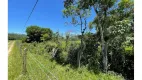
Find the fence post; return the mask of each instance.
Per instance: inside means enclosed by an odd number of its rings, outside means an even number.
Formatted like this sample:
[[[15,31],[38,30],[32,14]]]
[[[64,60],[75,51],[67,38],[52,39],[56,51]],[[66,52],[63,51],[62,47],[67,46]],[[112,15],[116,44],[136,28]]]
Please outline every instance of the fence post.
[[[23,57],[23,74],[25,75],[27,71],[26,64],[27,51],[26,47],[24,50]]]
[[[20,43],[20,55],[22,58],[22,45]]]

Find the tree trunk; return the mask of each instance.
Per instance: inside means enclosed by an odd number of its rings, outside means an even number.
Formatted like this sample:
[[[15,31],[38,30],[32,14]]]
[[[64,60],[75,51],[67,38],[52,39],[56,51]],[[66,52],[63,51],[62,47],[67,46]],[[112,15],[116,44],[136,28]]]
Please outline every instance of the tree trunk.
[[[78,67],[79,69],[80,67],[80,52],[79,50],[77,59]]]
[[[103,71],[105,69],[105,65],[104,67],[105,63],[105,54],[104,56],[105,50],[105,44],[104,40],[102,27],[100,25],[100,29],[101,39],[101,44],[102,50],[101,48],[102,57],[102,61]],[[99,24],[100,24],[100,23],[99,22]]]
[[[108,45],[106,41],[105,46],[104,59],[105,63],[104,64],[104,71],[107,72],[108,68],[108,64],[107,66],[108,62],[108,59],[107,55]]]
[[[83,44],[82,46],[83,42],[83,37],[82,24],[83,24],[82,21],[82,17],[80,16],[81,28],[81,43],[80,52],[79,50],[77,58],[78,68],[80,68],[80,66],[81,54],[83,53],[82,48]]]
[[[107,70],[107,44],[104,40],[103,29],[102,31],[102,26],[100,26],[101,39],[102,51],[102,57],[103,55],[102,59],[103,57],[102,64],[103,62],[102,66],[103,64],[103,70],[106,74]]]
[[[103,26],[105,25],[101,25],[101,20],[100,22],[101,18],[100,17],[102,16],[100,12],[99,14],[99,10],[98,12],[97,7],[93,6],[95,11],[99,18],[98,21],[99,19],[98,24],[99,28],[100,28],[101,42],[102,52],[101,50],[102,56],[102,61],[103,71],[106,72],[107,72],[107,61],[108,63],[107,58],[107,45],[104,39],[104,31]],[[105,12],[104,16],[106,17],[106,11],[103,12]],[[103,23],[105,23],[104,21]]]

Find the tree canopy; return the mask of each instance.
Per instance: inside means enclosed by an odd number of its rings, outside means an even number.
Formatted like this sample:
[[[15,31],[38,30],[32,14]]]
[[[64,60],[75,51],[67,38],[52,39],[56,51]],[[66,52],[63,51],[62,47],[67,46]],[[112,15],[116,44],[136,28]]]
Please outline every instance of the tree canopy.
[[[28,27],[27,27],[26,31],[28,38],[30,42],[32,41],[36,41],[37,42],[50,40],[52,37],[52,30],[51,30],[48,28],[42,28],[38,26],[30,26]]]

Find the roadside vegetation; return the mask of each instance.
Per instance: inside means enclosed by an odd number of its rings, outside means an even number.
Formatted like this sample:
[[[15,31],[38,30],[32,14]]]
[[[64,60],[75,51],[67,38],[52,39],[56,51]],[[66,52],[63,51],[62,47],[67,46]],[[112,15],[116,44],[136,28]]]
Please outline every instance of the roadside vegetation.
[[[28,79],[35,80],[69,80],[88,80],[88,79],[92,80],[96,79],[94,80],[124,80],[122,76],[112,72],[108,72],[108,74],[102,73],[95,74],[95,73],[88,71],[89,70],[85,67],[83,67],[79,69],[71,68],[71,66],[69,65],[62,65],[58,63],[54,60],[52,62],[52,57],[50,53],[49,53],[44,50],[45,51],[40,50],[47,45],[54,45],[53,42],[49,42],[43,45],[43,43],[36,44],[37,47],[34,47],[35,43],[34,44],[28,43],[23,43],[23,49],[26,48],[28,48],[27,55],[27,71],[26,75],[23,75],[22,72],[22,58],[20,52],[19,45],[22,44],[18,41],[17,40],[13,48],[12,52],[13,54],[9,56],[8,65],[9,65],[8,68],[9,74],[8,72],[9,77],[8,75],[9,80],[30,80]]]

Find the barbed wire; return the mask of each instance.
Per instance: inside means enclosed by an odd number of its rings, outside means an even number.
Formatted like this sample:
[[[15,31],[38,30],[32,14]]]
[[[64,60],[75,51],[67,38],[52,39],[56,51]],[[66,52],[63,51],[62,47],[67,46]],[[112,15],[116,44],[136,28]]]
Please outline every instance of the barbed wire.
[[[41,67],[39,64],[37,64],[40,68],[42,71],[43,72],[45,73],[47,77],[51,80],[51,79],[47,74]],[[30,56],[32,60],[36,63],[38,62],[34,60],[37,60],[35,58],[33,59],[34,58]]]
[[[35,60],[45,69],[46,69],[44,65],[38,60],[34,57]],[[59,80],[57,78],[52,72],[48,71],[56,80]],[[33,56],[32,53],[31,55]]]

